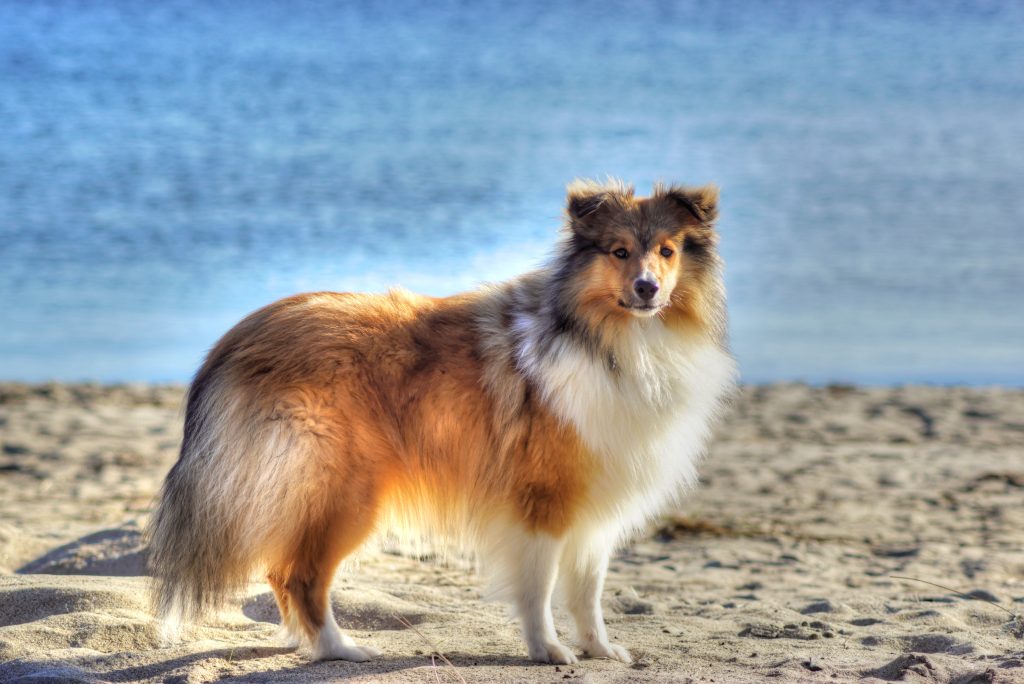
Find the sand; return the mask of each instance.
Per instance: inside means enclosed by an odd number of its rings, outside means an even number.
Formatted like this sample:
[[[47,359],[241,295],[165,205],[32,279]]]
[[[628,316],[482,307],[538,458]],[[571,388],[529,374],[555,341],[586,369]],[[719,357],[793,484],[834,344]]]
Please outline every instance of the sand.
[[[597,659],[561,667],[531,664],[505,607],[480,600],[481,582],[466,567],[372,550],[336,577],[331,600],[340,623],[358,639],[386,651],[381,659],[368,664],[314,663],[274,642],[276,610],[267,586],[254,581],[248,594],[177,646],[165,646],[147,609],[143,551],[139,536],[160,481],[175,458],[181,430],[181,387],[0,384],[0,681],[288,682],[367,681],[811,682],[884,681],[935,682],[1024,682],[1024,599],[1024,390],[910,387],[886,389],[779,385],[744,388],[701,468],[703,484],[673,516],[613,559],[605,598],[610,634],[637,659],[633,666]],[[956,588],[960,593],[899,577],[911,577]],[[442,651],[454,669],[431,652]]]

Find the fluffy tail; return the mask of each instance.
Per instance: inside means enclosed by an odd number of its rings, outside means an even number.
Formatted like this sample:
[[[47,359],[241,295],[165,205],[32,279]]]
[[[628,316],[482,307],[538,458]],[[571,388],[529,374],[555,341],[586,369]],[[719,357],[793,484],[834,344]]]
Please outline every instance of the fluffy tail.
[[[216,390],[216,373],[203,370],[196,377],[188,393],[184,437],[179,458],[167,476],[160,494],[159,503],[150,520],[146,533],[148,540],[148,567],[153,578],[152,597],[155,613],[174,631],[181,622],[197,620],[221,603],[227,595],[244,583],[250,569],[249,559],[241,552],[239,522],[229,503],[218,495],[231,495],[216,483],[225,476],[223,458],[215,450],[224,443],[212,433],[224,427],[224,407],[219,405],[222,393]]]
[[[152,599],[155,612],[164,622],[169,636],[175,637],[182,622],[195,622],[224,603],[225,599],[245,586],[256,567],[266,561],[276,542],[294,531],[282,528],[282,521],[290,520],[297,525],[295,497],[302,494],[290,490],[288,472],[301,463],[301,442],[283,422],[267,420],[250,394],[235,388],[218,372],[217,364],[208,362],[192,382],[187,401],[184,436],[180,456],[163,484],[158,505],[147,527],[149,571],[152,577]]]

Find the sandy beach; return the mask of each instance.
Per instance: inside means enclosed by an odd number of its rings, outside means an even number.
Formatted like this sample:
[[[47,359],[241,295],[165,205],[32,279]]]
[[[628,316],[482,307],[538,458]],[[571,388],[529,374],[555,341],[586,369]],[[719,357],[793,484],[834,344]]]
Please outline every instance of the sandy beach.
[[[481,601],[482,582],[462,565],[370,549],[336,576],[331,599],[340,624],[360,641],[384,650],[384,657],[368,664],[314,663],[274,642],[277,614],[268,586],[255,581],[241,601],[192,632],[190,641],[166,647],[148,610],[140,533],[160,482],[178,454],[182,386],[0,385],[0,681],[255,682],[377,681],[802,682],[895,681],[926,682],[1024,682],[1024,607],[1024,391],[1003,389],[811,387],[793,384],[744,387],[701,467],[702,484],[674,514],[613,559],[605,597],[610,634],[636,658],[633,665],[594,659],[563,667],[531,664],[504,606]],[[454,667],[431,654],[436,648]]]

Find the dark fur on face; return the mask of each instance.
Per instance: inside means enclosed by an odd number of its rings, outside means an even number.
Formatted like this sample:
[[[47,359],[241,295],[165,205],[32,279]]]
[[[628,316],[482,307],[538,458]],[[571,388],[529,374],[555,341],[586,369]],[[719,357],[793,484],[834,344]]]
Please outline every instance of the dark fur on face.
[[[708,330],[724,346],[725,315],[714,224],[718,214],[718,188],[712,185],[696,187],[657,184],[650,198],[637,198],[633,187],[616,180],[606,182],[576,181],[568,188],[566,229],[552,277],[545,285],[545,295],[539,299],[545,304],[551,329],[546,338],[553,340],[567,333],[591,353],[614,360],[614,338],[617,329],[631,321],[635,309],[643,309],[642,314],[656,315],[669,325],[688,325]],[[638,280],[648,279],[661,291],[652,307],[644,306],[632,292]]]

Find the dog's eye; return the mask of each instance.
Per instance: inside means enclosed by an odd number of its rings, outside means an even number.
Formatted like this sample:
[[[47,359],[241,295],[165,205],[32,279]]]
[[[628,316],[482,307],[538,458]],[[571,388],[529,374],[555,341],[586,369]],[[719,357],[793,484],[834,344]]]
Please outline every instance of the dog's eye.
[[[629,257],[629,252],[623,248],[619,248],[613,252],[613,255],[620,259],[625,259]]]
[[[668,258],[672,256],[674,252],[671,248],[667,247],[662,247],[660,251],[661,256]]]

